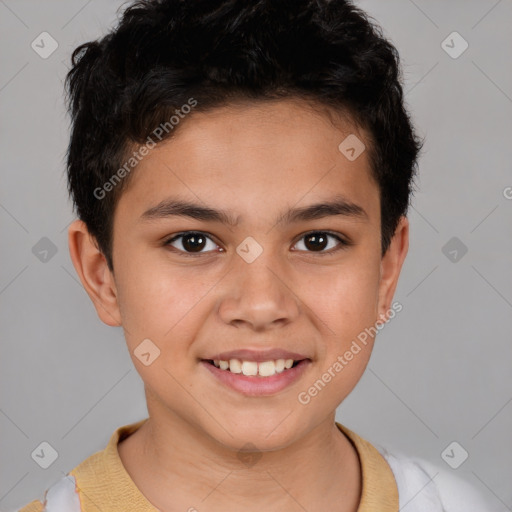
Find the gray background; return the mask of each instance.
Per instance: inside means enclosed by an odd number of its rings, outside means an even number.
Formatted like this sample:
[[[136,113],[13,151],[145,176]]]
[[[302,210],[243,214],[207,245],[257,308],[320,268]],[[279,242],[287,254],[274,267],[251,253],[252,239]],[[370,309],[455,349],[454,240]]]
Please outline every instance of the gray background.
[[[451,1],[365,0],[357,3],[377,19],[402,56],[407,104],[420,134],[428,137],[420,163],[420,178],[410,214],[411,244],[395,297],[404,308],[380,333],[367,373],[338,411],[337,419],[374,443],[427,459],[449,471],[455,471],[483,492],[491,505],[512,507],[512,376],[511,372],[512,250],[512,188],[512,2],[508,0]],[[73,217],[66,191],[64,161],[69,122],[63,105],[62,84],[74,46],[102,35],[114,22],[120,1],[78,0],[56,1],[0,0],[0,78],[1,160],[0,217],[2,237],[0,275],[1,361],[0,429],[0,508],[9,511],[41,496],[46,488],[92,453],[103,448],[116,428],[147,416],[142,383],[129,358],[121,329],[102,324],[76,275],[69,256],[66,229]],[[439,455],[454,440],[469,452],[469,458],[456,470],[450,468]],[[39,468],[30,455],[43,440],[52,444],[59,456],[48,469]],[[48,31],[60,46],[48,59],[42,59],[30,46],[42,31]],[[469,48],[455,60],[440,45],[455,30],[469,43]],[[51,240],[58,252],[43,262],[31,250],[44,236]],[[457,236],[458,261],[451,261],[444,245]],[[469,249],[461,258],[461,243]]]

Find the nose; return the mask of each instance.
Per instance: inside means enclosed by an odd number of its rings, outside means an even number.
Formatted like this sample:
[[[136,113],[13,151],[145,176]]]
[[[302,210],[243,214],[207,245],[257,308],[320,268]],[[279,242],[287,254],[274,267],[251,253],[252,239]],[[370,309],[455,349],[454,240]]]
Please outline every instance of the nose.
[[[227,281],[223,296],[220,302],[218,312],[223,322],[239,328],[245,327],[258,332],[281,327],[296,320],[300,312],[300,302],[293,290],[293,284],[289,275],[270,255],[266,256],[264,251],[254,262],[248,263],[240,258],[226,277]]]

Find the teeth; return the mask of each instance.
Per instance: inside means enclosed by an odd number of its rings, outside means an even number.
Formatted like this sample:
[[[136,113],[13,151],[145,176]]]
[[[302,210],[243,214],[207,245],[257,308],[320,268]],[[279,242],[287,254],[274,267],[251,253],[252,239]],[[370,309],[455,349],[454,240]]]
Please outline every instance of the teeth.
[[[254,376],[258,374],[258,363],[255,362],[243,361],[241,366],[242,374],[248,376]]]
[[[293,365],[294,361],[293,359],[286,359],[271,360],[258,363],[253,361],[241,361],[237,359],[232,359],[228,361],[220,360],[214,360],[214,365],[218,368],[230,371],[236,374],[242,374],[246,376],[253,376],[268,377],[282,372],[286,369],[290,369]]]
[[[280,359],[275,362],[275,372],[277,373],[281,373],[285,368],[285,361],[284,359]]]
[[[270,376],[274,375],[276,373],[275,370],[276,365],[275,365],[274,361],[265,361],[267,362],[263,362],[259,363],[258,368],[258,374],[263,377]]]
[[[229,362],[229,370],[233,373],[234,373],[238,374],[242,372],[241,364],[239,360],[235,359],[231,359]]]

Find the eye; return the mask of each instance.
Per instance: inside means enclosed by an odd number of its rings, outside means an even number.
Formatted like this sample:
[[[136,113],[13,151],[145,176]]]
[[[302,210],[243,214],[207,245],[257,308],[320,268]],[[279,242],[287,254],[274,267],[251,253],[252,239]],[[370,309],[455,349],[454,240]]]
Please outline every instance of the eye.
[[[190,255],[201,254],[208,251],[202,251],[207,245],[207,241],[210,241],[213,246],[212,250],[217,246],[210,237],[200,232],[186,232],[178,234],[165,242],[164,242],[163,246],[173,246],[181,252],[184,252]],[[180,248],[172,245],[175,241]]]
[[[307,252],[317,252],[323,255],[330,255],[352,244],[333,233],[322,231],[315,231],[303,235],[297,244],[300,244],[302,240],[305,240],[304,246]],[[336,240],[338,244],[334,243],[329,246],[329,238]],[[334,246],[334,249],[326,251],[325,249],[328,248],[332,249]]]
[[[201,232],[189,231],[180,233],[172,237],[163,243],[164,246],[171,246],[179,252],[183,253],[190,256],[194,256],[213,251],[218,245],[207,235]],[[294,245],[300,244],[305,239],[304,245],[306,252],[315,252],[324,255],[331,255],[342,249],[351,245],[351,242],[343,239],[338,235],[324,231],[314,231],[301,236],[301,240]],[[208,242],[211,243],[210,250],[202,250],[208,247]],[[339,243],[333,243],[329,244],[329,238]],[[221,247],[219,253],[224,251]]]

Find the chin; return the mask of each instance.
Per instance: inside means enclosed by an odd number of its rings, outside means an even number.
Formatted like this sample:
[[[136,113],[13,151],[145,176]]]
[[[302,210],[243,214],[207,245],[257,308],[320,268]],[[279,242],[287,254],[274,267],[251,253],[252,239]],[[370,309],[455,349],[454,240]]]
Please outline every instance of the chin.
[[[214,429],[219,433],[215,437],[217,441],[225,447],[236,452],[253,451],[265,452],[276,451],[285,448],[296,440],[300,434],[292,423],[286,421],[286,414],[281,414],[259,421],[252,418],[250,422],[245,421],[233,422],[223,425],[226,430],[220,427]]]

